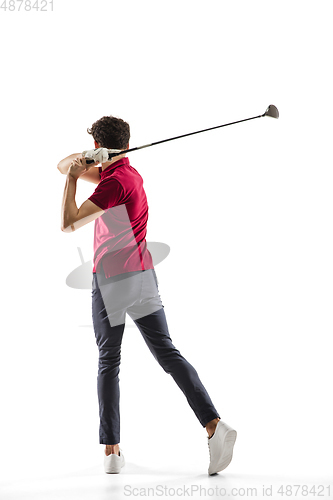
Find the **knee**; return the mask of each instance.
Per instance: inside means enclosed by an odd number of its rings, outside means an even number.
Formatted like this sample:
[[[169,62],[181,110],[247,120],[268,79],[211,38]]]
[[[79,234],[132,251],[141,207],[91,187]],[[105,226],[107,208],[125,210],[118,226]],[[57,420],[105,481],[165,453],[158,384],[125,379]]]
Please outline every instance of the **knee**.
[[[114,351],[115,350],[104,349],[100,349],[99,352],[99,366],[100,368],[111,369],[115,370],[118,374],[120,365],[121,359],[121,357],[120,350]]]

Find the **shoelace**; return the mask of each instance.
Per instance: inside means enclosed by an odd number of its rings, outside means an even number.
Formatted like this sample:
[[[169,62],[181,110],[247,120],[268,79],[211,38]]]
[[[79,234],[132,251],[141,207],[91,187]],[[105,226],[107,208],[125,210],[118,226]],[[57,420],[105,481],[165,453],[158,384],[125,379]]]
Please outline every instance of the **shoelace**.
[[[211,450],[209,441],[210,441],[208,437],[208,441],[207,443],[209,450],[209,454],[210,460],[211,462]]]

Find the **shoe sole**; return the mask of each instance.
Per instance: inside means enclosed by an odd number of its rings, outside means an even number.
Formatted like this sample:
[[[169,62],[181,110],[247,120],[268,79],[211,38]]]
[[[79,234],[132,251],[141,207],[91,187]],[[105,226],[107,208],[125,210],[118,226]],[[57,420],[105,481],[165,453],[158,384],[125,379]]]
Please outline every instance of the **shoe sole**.
[[[104,471],[108,474],[113,474],[120,473],[121,469],[111,468],[107,470]]]
[[[222,456],[215,469],[214,472],[210,472],[209,475],[212,475],[225,469],[230,463],[232,459],[233,455],[233,449],[237,436],[237,432],[230,429],[225,433],[222,446],[223,451]]]
[[[110,474],[114,474],[119,473],[121,472],[121,468],[126,464],[112,459],[110,463],[106,465],[105,463],[104,467],[105,473]]]

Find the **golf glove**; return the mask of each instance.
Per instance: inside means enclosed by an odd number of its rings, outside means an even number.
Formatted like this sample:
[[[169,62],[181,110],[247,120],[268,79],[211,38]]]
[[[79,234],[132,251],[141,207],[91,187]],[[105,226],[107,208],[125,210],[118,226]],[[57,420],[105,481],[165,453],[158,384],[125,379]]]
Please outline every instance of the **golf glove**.
[[[109,153],[120,153],[123,151],[119,149],[117,149],[97,148],[99,149],[95,149],[87,151],[83,151],[82,154],[84,158],[95,161],[97,163],[103,163],[108,161],[109,159]]]
[[[82,156],[87,159],[92,160],[97,163],[103,163],[108,161],[108,149],[104,148],[97,148],[99,149],[95,149],[82,152]]]

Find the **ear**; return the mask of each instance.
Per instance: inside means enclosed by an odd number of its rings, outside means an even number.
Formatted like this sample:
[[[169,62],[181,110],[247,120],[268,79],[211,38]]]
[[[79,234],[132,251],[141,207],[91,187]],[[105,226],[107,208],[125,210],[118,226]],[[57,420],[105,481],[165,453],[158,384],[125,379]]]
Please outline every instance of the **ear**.
[[[95,149],[101,148],[100,147],[100,145],[94,140]]]

